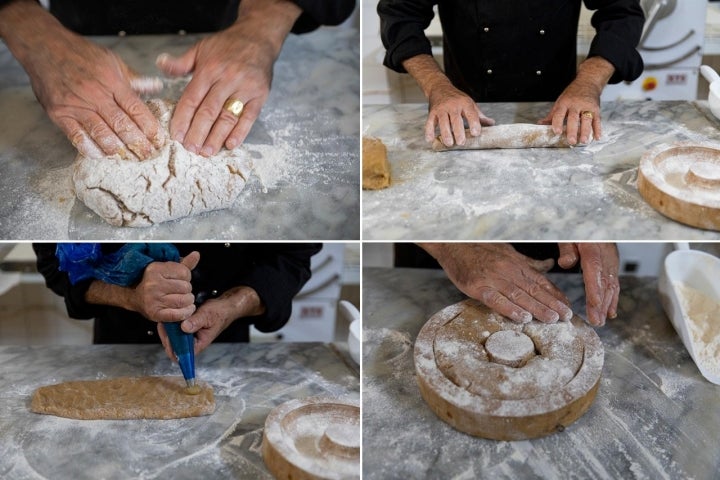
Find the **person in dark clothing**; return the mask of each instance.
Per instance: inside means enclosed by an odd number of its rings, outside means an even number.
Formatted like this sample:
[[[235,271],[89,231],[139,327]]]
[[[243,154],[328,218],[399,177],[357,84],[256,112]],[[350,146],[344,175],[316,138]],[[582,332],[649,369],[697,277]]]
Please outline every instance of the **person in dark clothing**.
[[[470,2],[429,0],[379,0],[378,11],[381,21],[381,37],[387,51],[384,64],[393,70],[413,76],[429,100],[429,114],[425,130],[426,140],[432,141],[438,128],[444,145],[464,144],[466,139],[463,119],[467,122],[471,136],[480,135],[481,125],[491,125],[495,122],[483,114],[475,102],[555,101],[552,111],[539,122],[552,125],[556,134],[562,133],[565,121],[569,144],[587,143],[592,133],[597,140],[601,136],[600,95],[606,84],[635,80],[643,71],[643,61],[636,49],[642,33],[644,15],[638,0],[584,0],[585,5],[595,12],[591,21],[597,32],[585,61],[576,69],[576,40],[581,0],[528,0],[511,2],[496,0]],[[430,43],[423,33],[434,16],[433,7],[436,3],[443,31],[444,74],[432,56]]]
[[[178,59],[162,53],[155,63],[167,76],[193,75],[177,104],[170,123],[170,136],[184,145],[189,151],[210,157],[224,146],[231,150],[242,143],[249,132],[269,94],[274,63],[288,34],[307,32],[322,24],[335,25],[346,19],[354,8],[355,0],[214,0],[200,2],[188,0],[157,0],[106,2],[94,0],[51,0],[49,13],[35,0],[0,0],[0,36],[29,75],[34,93],[50,117],[84,156],[95,157],[116,155],[143,160],[153,156],[167,141],[158,121],[135,92],[155,93],[162,85],[158,78],[138,77],[118,56],[71,31],[83,34],[154,33],[199,32],[218,31],[201,40]]]
[[[499,313],[517,322],[524,323],[534,318],[549,323],[572,318],[573,313],[568,299],[544,274],[550,271],[581,271],[585,284],[587,321],[594,326],[603,326],[607,317],[615,319],[620,289],[618,280],[619,260],[616,245],[611,243],[510,244],[506,243],[421,243],[419,244],[395,244],[395,266],[418,266],[422,268],[442,267],[449,278],[458,289],[470,297],[479,300]]]
[[[162,340],[168,351],[162,321],[182,321],[181,328],[196,335],[196,351],[201,351],[213,341],[228,342],[248,342],[250,324],[267,333],[280,329],[290,318],[292,299],[310,277],[310,258],[321,249],[321,244],[281,244],[179,243],[175,244],[182,258],[180,262],[153,262],[146,267],[141,280],[133,287],[123,287],[92,279],[85,280],[72,284],[66,272],[61,270],[54,243],[37,243],[32,245],[36,254],[38,271],[44,276],[47,286],[64,299],[70,317],[81,319],[95,318],[94,343],[156,343]],[[120,249],[124,244],[101,244],[102,253],[109,254]]]

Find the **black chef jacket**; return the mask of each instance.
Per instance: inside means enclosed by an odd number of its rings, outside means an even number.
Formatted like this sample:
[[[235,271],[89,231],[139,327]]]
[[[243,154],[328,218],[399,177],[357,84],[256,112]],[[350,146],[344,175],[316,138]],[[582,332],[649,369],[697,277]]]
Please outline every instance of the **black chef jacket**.
[[[259,331],[268,332],[280,329],[288,320],[291,312],[291,300],[310,277],[310,257],[321,249],[321,244],[283,244],[177,243],[177,247],[182,257],[195,250],[200,252],[200,262],[192,272],[192,284],[197,303],[220,295],[230,288],[242,285],[252,287],[258,294],[267,309],[263,315],[236,320],[218,336],[215,342],[237,342],[249,340],[249,325],[253,324]],[[44,276],[48,287],[64,298],[69,316],[73,318],[86,319],[95,318],[94,343],[157,343],[156,323],[148,320],[136,313],[115,307],[90,304],[85,301],[85,294],[93,280],[81,281],[74,285],[70,283],[67,273],[58,270],[59,263],[55,255],[56,244],[45,243],[33,245],[37,258],[37,270]],[[123,244],[102,244],[103,253],[108,253],[118,250]]]
[[[387,50],[384,65],[404,74],[403,61],[420,54],[431,54],[431,46],[424,33],[433,16],[433,5],[437,4],[443,32],[443,48],[445,73],[456,87],[471,96],[476,102],[525,101],[554,101],[574,78],[576,71],[576,40],[581,0],[380,0],[377,9],[381,19],[381,38]],[[587,57],[600,56],[613,64],[616,70],[609,83],[635,80],[643,71],[642,59],[636,49],[643,28],[644,16],[638,0],[584,0],[586,6],[595,12],[591,21],[597,32]]]
[[[90,35],[115,35],[122,31],[128,34],[149,34],[176,33],[182,30],[188,33],[218,31],[231,25],[236,19],[240,0],[204,0],[200,1],[186,0],[50,0],[50,12],[67,28],[81,34]],[[293,0],[303,11],[292,29],[293,33],[304,33],[315,29],[321,25],[337,25],[349,17],[355,7],[355,0]],[[0,0],[0,7],[4,4],[13,0]]]

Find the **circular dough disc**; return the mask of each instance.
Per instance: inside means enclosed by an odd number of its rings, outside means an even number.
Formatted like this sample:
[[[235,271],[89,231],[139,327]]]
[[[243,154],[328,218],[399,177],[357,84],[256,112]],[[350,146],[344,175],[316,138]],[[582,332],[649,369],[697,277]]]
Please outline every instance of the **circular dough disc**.
[[[272,410],[266,419],[262,447],[262,453],[265,464],[277,479],[309,480],[322,479],[360,479],[360,410],[357,402],[321,397],[313,397],[300,400],[296,399],[284,403]]]
[[[638,190],[647,203],[667,217],[688,225],[707,229],[720,230],[720,148],[714,148],[710,146],[681,143],[672,145],[660,145],[642,155],[638,173]]]
[[[538,437],[562,430],[576,420],[589,408],[596,394],[604,360],[603,348],[597,334],[577,316],[570,322],[517,324],[473,300],[466,300],[439,311],[422,327],[415,344],[414,359],[421,394],[432,410],[442,419],[458,430],[480,437],[501,440],[516,440]]]

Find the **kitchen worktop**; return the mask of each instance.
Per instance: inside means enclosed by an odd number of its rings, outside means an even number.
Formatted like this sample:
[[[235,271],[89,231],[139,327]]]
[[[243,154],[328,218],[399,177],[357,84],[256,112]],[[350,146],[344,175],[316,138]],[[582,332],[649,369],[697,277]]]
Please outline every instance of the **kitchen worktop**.
[[[82,421],[32,413],[28,410],[32,393],[40,386],[70,380],[93,379],[148,375],[179,375],[179,368],[170,362],[159,345],[116,345],[32,347],[0,346],[0,474],[0,478],[25,479],[64,478],[87,479],[173,478],[178,479],[219,478],[273,479],[263,462],[260,450],[265,419],[273,407],[291,399],[318,396],[359,400],[359,381],[357,368],[335,344],[305,343],[271,343],[267,344],[213,344],[196,358],[197,376],[213,385],[217,410],[210,416],[176,420]]]
[[[585,415],[561,432],[539,439],[512,442],[484,440],[458,432],[434,415],[421,397],[416,380],[413,359],[413,344],[421,327],[436,311],[464,299],[440,270],[366,268],[363,272],[363,479],[368,480],[392,478],[495,479],[554,478],[641,478],[664,479],[688,478],[705,479],[717,478],[720,462],[717,440],[720,436],[720,387],[704,380],[660,307],[655,278],[622,277],[618,317],[597,330],[605,348],[605,363],[597,397]],[[584,317],[584,291],[580,274],[551,274],[550,278],[569,297],[576,313]]]
[[[603,138],[587,146],[568,149],[543,149],[434,152],[424,140],[424,127],[427,115],[427,104],[363,105],[363,135],[378,137],[386,144],[393,181],[388,189],[362,192],[363,240],[518,239],[634,240],[647,239],[719,239],[720,234],[683,225],[659,214],[637,192],[637,169],[642,154],[655,145],[676,142],[708,142],[720,145],[720,122],[712,116],[706,102],[668,101],[664,102],[628,101],[604,103],[602,107]],[[500,123],[535,123],[550,111],[551,103],[489,103],[480,105],[484,113]]]
[[[70,177],[75,150],[59,129],[49,120],[32,93],[27,75],[5,47],[0,43],[0,217],[0,239],[12,240],[71,239],[265,239],[358,239],[360,234],[359,219],[359,35],[356,29],[322,28],[309,34],[289,36],[275,65],[272,91],[243,148],[254,158],[255,171],[232,208],[144,228],[111,227],[73,196]],[[178,56],[199,39],[199,35],[159,35],[153,36],[97,37],[91,39],[113,50],[133,68],[146,75],[159,75],[153,60],[164,51]],[[163,96],[178,99],[186,80],[167,80]]]

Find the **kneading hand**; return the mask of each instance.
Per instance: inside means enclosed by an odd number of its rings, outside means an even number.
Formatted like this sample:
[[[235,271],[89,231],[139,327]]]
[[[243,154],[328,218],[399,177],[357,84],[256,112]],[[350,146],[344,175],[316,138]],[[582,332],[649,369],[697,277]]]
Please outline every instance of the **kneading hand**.
[[[553,266],[553,260],[539,261],[531,259],[517,252],[508,244],[496,244],[480,243],[468,244],[451,243],[447,244],[419,244],[429,253],[436,258],[456,287],[472,298],[479,300],[492,309],[516,322],[523,323],[531,321],[533,317],[545,323],[551,323],[561,320],[570,320],[573,314],[566,296],[542,274]]]
[[[555,134],[562,134],[564,123],[568,143],[572,145],[589,143],[592,138],[599,140],[602,134],[600,98],[603,89],[615,71],[614,66],[604,59],[599,57],[591,57],[583,62],[580,66],[576,77],[567,87],[558,98],[549,114],[538,122],[541,124],[552,125]]]
[[[164,144],[165,138],[159,123],[133,89],[133,83],[145,90],[162,88],[161,82],[137,82],[138,77],[117,55],[67,30],[53,17],[35,2],[15,1],[4,7],[0,21],[0,33],[10,49],[28,73],[34,93],[52,121],[59,126],[82,155],[93,157],[118,155],[124,158],[148,159]]]
[[[284,40],[302,10],[289,0],[242,0],[237,22],[227,29],[203,39],[178,58],[163,54],[158,57],[157,66],[169,76],[182,76],[193,72],[193,77],[180,98],[170,123],[170,133],[172,138],[182,143],[189,151],[211,157],[224,145],[229,149],[235,148],[244,141],[269,95],[273,66]],[[234,114],[226,108],[227,102],[240,101],[243,105],[241,113]]]
[[[431,90],[429,98],[429,113],[425,128],[425,136],[427,141],[434,141],[436,128],[440,130],[440,138],[445,146],[465,145],[466,137],[463,119],[466,120],[472,137],[480,135],[482,125],[494,125],[494,121],[483,114],[475,102],[467,95],[453,86],[449,82],[440,84]]]
[[[606,318],[615,318],[617,314],[617,308],[620,289],[618,277],[619,259],[616,245],[611,243],[571,243],[569,244],[559,244],[560,254],[558,261],[559,266],[563,268],[570,268],[580,261],[586,291],[587,313],[588,322],[595,326],[601,326],[605,324]]]

